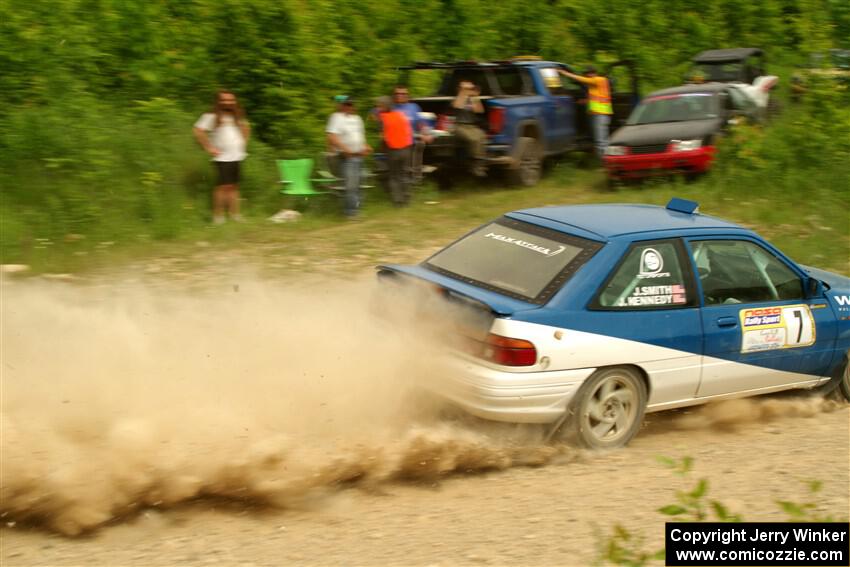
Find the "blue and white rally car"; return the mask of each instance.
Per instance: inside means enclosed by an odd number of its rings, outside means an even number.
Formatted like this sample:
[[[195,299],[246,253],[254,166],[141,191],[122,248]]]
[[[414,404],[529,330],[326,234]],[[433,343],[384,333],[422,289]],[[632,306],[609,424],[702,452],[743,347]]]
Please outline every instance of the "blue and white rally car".
[[[675,198],[665,207],[641,205],[590,205],[536,208],[511,212],[475,230],[415,266],[379,265],[379,279],[400,283],[421,283],[476,315],[465,320],[454,370],[449,377],[433,377],[432,390],[477,416],[498,421],[550,424],[587,447],[603,448],[624,445],[638,432],[644,413],[790,389],[837,388],[850,400],[850,278],[796,264],[751,230],[698,212],[696,203]]]

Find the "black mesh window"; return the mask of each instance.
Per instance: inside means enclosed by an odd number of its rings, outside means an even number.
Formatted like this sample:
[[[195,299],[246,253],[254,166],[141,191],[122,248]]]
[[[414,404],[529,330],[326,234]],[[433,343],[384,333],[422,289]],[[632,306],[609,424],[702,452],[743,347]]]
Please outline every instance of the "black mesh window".
[[[471,233],[434,255],[425,262],[425,267],[459,280],[510,296],[541,304],[546,302],[578,268],[582,265],[600,248],[602,244],[557,231],[503,217]]]
[[[696,296],[682,247],[679,241],[668,240],[640,243],[633,245],[600,291],[593,307],[612,310],[631,309],[668,309],[696,305]]]

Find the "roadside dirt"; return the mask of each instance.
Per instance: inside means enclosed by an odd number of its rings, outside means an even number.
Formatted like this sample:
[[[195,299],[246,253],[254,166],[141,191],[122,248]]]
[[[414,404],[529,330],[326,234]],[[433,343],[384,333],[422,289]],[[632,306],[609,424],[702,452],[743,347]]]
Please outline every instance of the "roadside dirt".
[[[1,565],[341,565],[460,565],[499,564],[587,565],[597,558],[597,546],[617,523],[645,537],[645,550],[661,547],[665,517],[655,511],[702,478],[710,480],[710,495],[747,520],[787,520],[775,501],[815,502],[817,514],[846,518],[850,507],[850,413],[847,406],[789,394],[651,416],[629,448],[608,453],[587,453],[540,443],[539,431],[446,420],[417,394],[415,383],[441,370],[434,330],[417,328],[418,315],[412,310],[391,326],[376,311],[371,281],[332,282],[318,278],[275,284],[252,275],[231,273],[202,286],[160,281],[156,285],[103,282],[72,286],[63,283],[15,282],[5,285],[2,325],[2,447],[0,555]],[[657,457],[694,457],[694,470],[685,477],[674,475]],[[808,480],[823,481],[821,493],[808,493]]]

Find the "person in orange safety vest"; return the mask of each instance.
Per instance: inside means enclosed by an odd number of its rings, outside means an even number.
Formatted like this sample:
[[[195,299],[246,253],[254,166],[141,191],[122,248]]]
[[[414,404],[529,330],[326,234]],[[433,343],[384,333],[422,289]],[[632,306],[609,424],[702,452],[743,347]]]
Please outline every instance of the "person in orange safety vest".
[[[558,70],[560,74],[588,86],[588,102],[587,109],[591,123],[594,144],[600,160],[605,153],[608,142],[608,137],[611,118],[613,111],[610,88],[610,82],[604,76],[598,75],[595,67],[590,66],[584,71],[584,75],[578,75],[562,69]]]
[[[377,103],[378,117],[380,121],[383,141],[386,149],[388,173],[388,183],[393,204],[397,206],[404,206],[410,203],[410,165],[413,134],[410,122],[403,112],[394,109],[393,103],[389,96],[378,97]]]

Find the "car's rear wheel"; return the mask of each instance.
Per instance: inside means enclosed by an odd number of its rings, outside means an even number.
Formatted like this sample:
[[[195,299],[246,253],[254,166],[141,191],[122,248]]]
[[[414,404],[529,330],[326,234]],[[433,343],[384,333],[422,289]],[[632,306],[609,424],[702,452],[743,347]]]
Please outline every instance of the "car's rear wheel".
[[[567,438],[583,446],[596,449],[602,449],[620,447],[628,443],[637,433],[641,425],[646,407],[647,393],[645,383],[636,370],[626,367],[613,367],[598,370],[583,384],[570,407],[566,427]]]

